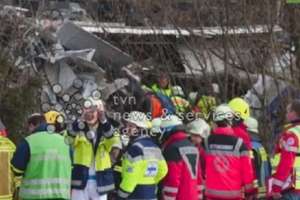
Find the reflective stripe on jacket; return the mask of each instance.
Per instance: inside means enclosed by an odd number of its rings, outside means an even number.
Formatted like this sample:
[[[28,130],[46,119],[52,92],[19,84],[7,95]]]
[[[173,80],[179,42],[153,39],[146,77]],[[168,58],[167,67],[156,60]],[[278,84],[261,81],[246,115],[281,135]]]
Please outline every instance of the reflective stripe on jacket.
[[[26,138],[26,140],[30,147],[30,160],[26,168],[22,182],[20,188],[20,197],[23,199],[48,199],[59,198],[68,199],[70,198],[71,180],[71,161],[69,151],[69,146],[65,143],[63,135],[56,134],[45,132],[38,132]]]
[[[275,156],[272,160],[272,164],[273,174],[272,181],[273,185],[272,190],[275,192],[281,192],[288,189],[292,189],[300,191],[300,149],[299,145],[300,139],[300,124],[295,124],[287,128],[280,138],[277,147]]]
[[[199,152],[197,148],[189,141],[185,132],[178,130],[174,130],[170,135],[168,139],[164,142],[163,147],[163,152],[167,162],[168,166],[168,174],[164,179],[162,183],[162,199],[167,200],[186,200],[187,198],[190,200],[195,200],[202,199],[203,181],[202,183],[201,165],[199,157]]]
[[[206,164],[206,195],[208,198],[229,199],[240,199],[244,198],[245,194],[253,194],[257,191],[254,186],[254,173],[251,162],[249,151],[246,147],[241,138],[237,138],[231,128],[216,128],[210,136],[205,140]]]
[[[266,188],[266,184],[271,175],[271,165],[270,160],[265,149],[261,143],[260,140],[256,139],[252,139],[253,152],[254,158],[254,164],[256,175],[257,182],[258,186],[258,197],[261,198],[265,198],[267,194]]]
[[[14,190],[13,184],[14,186],[13,174],[11,170],[11,166],[10,162],[13,156],[13,154],[16,149],[15,145],[7,138],[2,136],[0,136],[0,158],[1,162],[0,169],[0,175],[1,179],[0,188],[0,200],[11,200],[13,196],[13,188]]]
[[[97,130],[96,136],[97,138],[95,146],[85,135],[89,130],[88,126],[86,125],[84,130],[75,137],[72,147],[73,149],[73,158],[74,156],[72,175],[72,188],[79,189],[83,189],[86,187],[89,175],[89,169],[92,165],[94,160],[95,164],[96,177],[97,185],[97,190],[99,194],[105,194],[111,191],[115,188],[113,174],[112,164],[111,159],[109,154],[113,147],[120,148],[120,150],[122,146],[119,134],[114,134],[116,133],[110,122],[103,123],[105,124],[100,124]],[[77,122],[72,126],[74,126],[76,131]]]
[[[152,91],[156,93],[160,93],[166,96],[171,97],[172,95],[172,90],[171,88],[163,89],[158,86],[158,84],[153,84],[151,87]]]
[[[157,185],[161,180],[167,173],[167,165],[165,160],[159,147],[154,143],[150,137],[146,136],[140,136],[129,146],[123,158],[122,165],[122,178],[119,191],[118,192],[119,197],[130,199],[156,199],[157,195]]]

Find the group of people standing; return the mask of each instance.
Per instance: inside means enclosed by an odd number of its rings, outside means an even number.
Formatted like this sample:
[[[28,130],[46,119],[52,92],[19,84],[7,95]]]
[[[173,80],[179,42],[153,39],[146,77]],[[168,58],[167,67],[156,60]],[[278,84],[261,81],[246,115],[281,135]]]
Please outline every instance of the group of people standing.
[[[153,115],[150,119],[148,114],[140,111],[132,111],[122,120],[123,127],[116,127],[107,116],[105,106],[102,100],[90,97],[84,102],[82,117],[67,125],[63,114],[55,111],[34,114],[29,117],[27,123],[27,129],[31,133],[16,146],[6,136],[0,136],[0,200],[18,199],[31,200],[44,200],[48,199],[65,200],[105,200],[109,199],[124,200],[153,200],[157,199],[168,200],[194,200],[205,199],[209,200],[274,199],[300,199],[300,151],[299,147],[300,135],[300,100],[292,100],[288,106],[286,118],[288,123],[279,139],[271,159],[261,142],[257,120],[251,116],[250,108],[247,102],[241,98],[235,98],[228,102],[216,106],[211,115],[211,120],[197,118],[187,122],[175,113],[169,113],[157,116]],[[153,90],[159,92],[158,88],[165,84],[162,80],[162,84],[155,86]]]

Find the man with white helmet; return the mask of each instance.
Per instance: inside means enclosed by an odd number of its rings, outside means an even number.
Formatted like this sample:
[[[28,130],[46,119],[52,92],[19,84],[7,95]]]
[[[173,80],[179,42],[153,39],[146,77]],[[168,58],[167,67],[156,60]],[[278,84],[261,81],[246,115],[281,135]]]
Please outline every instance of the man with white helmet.
[[[266,150],[262,144],[262,141],[260,137],[259,138],[258,122],[255,118],[251,117],[249,117],[249,118],[245,120],[245,124],[247,127],[247,131],[249,132],[251,139],[252,146],[252,150],[254,157],[254,170],[256,174],[256,177],[258,185],[258,199],[266,199],[267,194],[266,187],[267,180],[271,175],[271,166],[269,157]]]
[[[107,118],[106,118],[104,105],[101,100],[90,97],[84,103],[83,112],[82,117],[73,123],[72,128],[70,132],[73,137],[72,144],[74,156],[72,175],[72,200],[106,200],[109,192],[113,191],[115,187],[112,167],[112,163],[110,155],[111,152],[115,152],[115,158],[122,146],[119,135],[115,134],[115,130]]]
[[[224,199],[231,200],[251,199],[255,198],[256,190],[254,186],[254,175],[251,163],[251,160],[248,149],[242,139],[236,136],[231,126],[234,118],[234,113],[228,105],[222,104],[215,109],[213,116],[213,120],[215,124],[215,128],[213,129],[212,133],[205,141],[205,150],[206,156],[205,162],[206,166],[205,170],[206,176],[205,194],[208,199],[216,199],[220,200]]]
[[[160,149],[150,137],[150,132],[151,124],[146,115],[143,113],[137,111],[133,111],[124,119],[126,127],[124,133],[129,136],[130,140],[129,144],[123,158],[122,162],[121,183],[119,187],[118,194],[118,199],[157,199],[157,185],[161,180],[167,173],[167,165],[165,160]]]
[[[197,149],[190,141],[184,129],[182,120],[176,115],[169,115],[162,118],[161,125],[161,134],[160,141],[162,145],[163,153],[167,162],[168,166],[168,173],[162,183],[162,199],[167,200],[171,199],[174,200],[186,200],[187,198],[191,200],[195,200],[202,199],[202,178],[200,170],[200,166],[199,153]]]
[[[210,127],[206,121],[200,118],[197,119],[187,124],[187,133],[191,136],[189,137],[191,141],[198,149],[200,157],[200,162],[201,166],[200,168],[202,175],[203,179],[205,175],[205,159],[204,144],[203,146],[204,139],[206,139],[210,134]]]
[[[203,139],[207,138],[210,134],[210,127],[205,120],[199,118],[193,121],[188,124],[187,125],[187,133],[191,134],[190,135],[190,138],[193,144],[197,146],[201,145],[203,140]]]

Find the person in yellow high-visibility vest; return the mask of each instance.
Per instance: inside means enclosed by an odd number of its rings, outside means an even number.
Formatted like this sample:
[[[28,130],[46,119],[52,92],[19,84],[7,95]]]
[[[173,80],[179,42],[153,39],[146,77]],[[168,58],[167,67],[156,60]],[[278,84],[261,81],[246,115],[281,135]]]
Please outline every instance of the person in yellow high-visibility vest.
[[[151,87],[152,91],[156,93],[160,93],[168,97],[171,97],[172,95],[172,90],[170,77],[168,73],[164,72],[162,72],[157,79],[157,83],[154,83]]]
[[[117,195],[117,200],[122,200],[153,199],[157,199],[157,191],[159,182],[165,177],[168,171],[168,167],[160,148],[155,143],[152,139],[149,131],[152,126],[145,113],[133,111],[124,119],[126,126],[126,134],[130,139],[130,141],[123,156],[121,174],[121,181]]]
[[[115,190],[112,158],[116,159],[122,147],[120,137],[110,121],[106,116],[106,113],[104,103],[101,99],[97,99],[90,97],[83,103],[83,113],[81,118],[73,122],[72,127],[73,136],[68,137],[74,137],[71,143],[73,154],[72,185],[72,200],[107,200],[107,194]]]
[[[7,138],[3,136],[0,136],[0,158],[1,162],[0,169],[0,175],[1,179],[0,184],[0,200],[11,200],[13,199],[14,187],[14,179],[13,174],[11,170],[11,166],[10,161],[16,148],[13,142],[11,141]]]

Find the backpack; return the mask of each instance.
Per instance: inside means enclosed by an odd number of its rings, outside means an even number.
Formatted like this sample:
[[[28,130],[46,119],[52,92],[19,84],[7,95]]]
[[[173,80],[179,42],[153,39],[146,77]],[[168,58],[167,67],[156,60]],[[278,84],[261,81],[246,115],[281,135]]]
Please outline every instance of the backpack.
[[[171,115],[176,114],[176,108],[171,99],[171,98],[163,94],[158,92],[158,93],[155,94],[155,95],[159,100],[163,109],[164,109],[163,115],[166,114]]]

